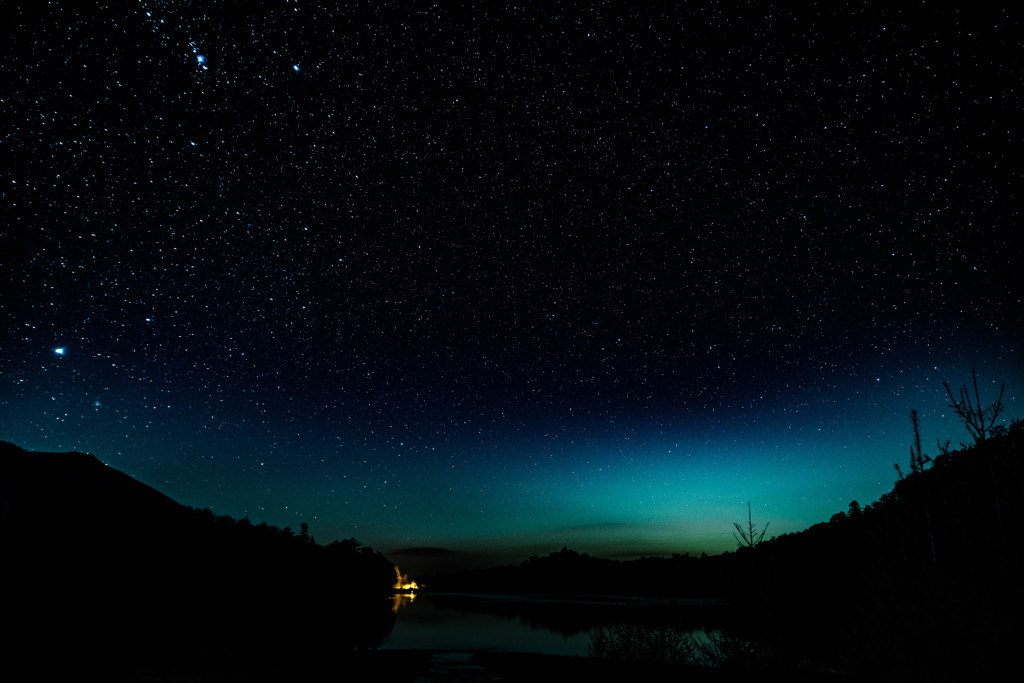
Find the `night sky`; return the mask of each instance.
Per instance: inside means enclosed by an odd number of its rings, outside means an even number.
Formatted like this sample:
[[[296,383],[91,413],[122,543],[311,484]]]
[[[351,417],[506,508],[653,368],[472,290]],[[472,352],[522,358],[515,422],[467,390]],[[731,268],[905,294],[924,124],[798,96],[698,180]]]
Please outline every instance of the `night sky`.
[[[817,9],[780,10],[769,3],[521,3],[448,11],[447,3],[175,2],[21,2],[2,4],[0,327],[0,438],[34,450],[87,452],[186,504],[295,529],[305,520],[319,543],[352,536],[398,559],[405,548],[440,547],[468,561],[516,560],[563,547],[609,557],[732,549],[734,520],[770,521],[769,535],[797,531],[890,490],[912,442],[911,409],[919,410],[925,452],[970,439],[949,408],[942,382],[967,384],[976,366],[983,402],[993,402],[1006,381],[1006,418],[1024,416],[1021,202],[1023,28],[1017,15],[939,8],[939,3],[821,3]]]

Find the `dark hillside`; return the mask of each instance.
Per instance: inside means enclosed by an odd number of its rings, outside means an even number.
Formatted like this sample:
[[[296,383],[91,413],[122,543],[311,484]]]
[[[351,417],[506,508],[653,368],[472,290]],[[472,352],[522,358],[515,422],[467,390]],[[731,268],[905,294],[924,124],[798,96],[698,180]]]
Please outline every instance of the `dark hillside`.
[[[852,502],[849,510],[798,534],[789,534],[734,553],[733,582],[749,619],[780,648],[798,644],[819,657],[866,676],[886,675],[898,680],[955,680],[1010,664],[1024,633],[1019,616],[1024,605],[1024,588],[1021,583],[1022,549],[1014,540],[1024,498],[1024,433],[1018,421],[1011,430],[966,448],[935,457],[932,466],[904,477],[877,502],[863,508]]]
[[[395,573],[388,559],[352,539],[320,547],[304,534],[188,508],[86,454],[31,453],[6,443],[0,445],[0,526],[6,622],[16,624],[15,635],[5,642],[5,652],[44,663],[79,666],[70,662],[172,663],[209,657],[270,662],[294,659],[299,651],[321,647],[337,652],[377,642],[394,623],[387,599]]]
[[[68,542],[75,538],[93,536],[89,528],[106,527],[134,532],[153,531],[155,526],[165,531],[189,518],[188,509],[152,488],[115,469],[106,466],[93,456],[77,452],[63,453],[28,452],[8,443],[0,442],[0,518],[11,528],[39,535],[38,541]]]

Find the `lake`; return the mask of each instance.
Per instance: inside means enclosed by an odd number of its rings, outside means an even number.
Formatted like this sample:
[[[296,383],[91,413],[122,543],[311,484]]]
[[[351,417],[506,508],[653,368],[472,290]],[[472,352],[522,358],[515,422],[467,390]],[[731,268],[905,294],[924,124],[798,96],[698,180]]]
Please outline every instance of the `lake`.
[[[556,596],[425,594],[412,598],[396,596],[397,617],[394,628],[381,645],[381,649],[488,650],[586,656],[592,629],[620,623],[669,623],[684,632],[703,632],[718,611],[715,604],[707,601],[661,601],[615,596],[560,597]]]

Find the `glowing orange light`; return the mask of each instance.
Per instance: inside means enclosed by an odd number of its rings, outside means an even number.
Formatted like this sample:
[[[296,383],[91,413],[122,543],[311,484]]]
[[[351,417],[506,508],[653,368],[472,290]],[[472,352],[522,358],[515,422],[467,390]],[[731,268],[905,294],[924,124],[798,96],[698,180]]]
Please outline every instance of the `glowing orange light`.
[[[402,575],[398,567],[395,566],[396,577],[397,579],[393,587],[397,590],[408,591],[415,591],[419,588],[416,582],[409,579],[407,575]]]

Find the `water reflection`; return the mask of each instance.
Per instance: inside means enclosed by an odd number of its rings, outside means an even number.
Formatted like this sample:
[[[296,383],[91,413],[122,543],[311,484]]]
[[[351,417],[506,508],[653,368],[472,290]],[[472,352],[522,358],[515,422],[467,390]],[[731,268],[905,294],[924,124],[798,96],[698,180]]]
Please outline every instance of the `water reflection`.
[[[381,647],[387,649],[490,650],[585,656],[593,629],[623,623],[666,623],[687,632],[703,631],[716,607],[704,605],[659,603],[623,598],[593,598],[585,600],[516,596],[430,594],[418,596],[396,595],[392,600],[397,616],[395,626]]]
[[[392,596],[392,612],[397,614],[400,608],[404,607],[412,603],[417,598],[416,593],[397,593]]]

